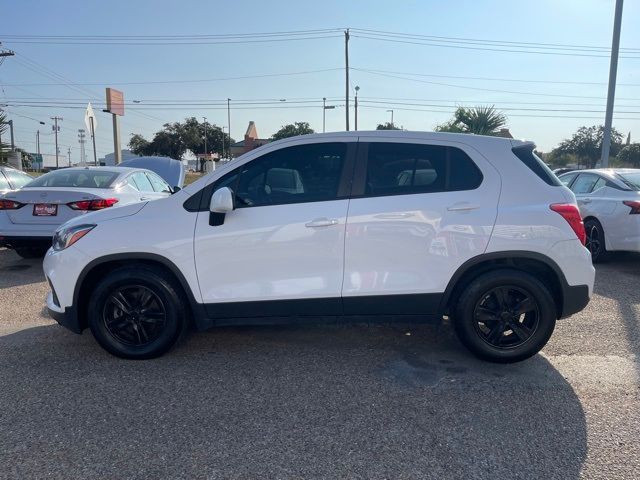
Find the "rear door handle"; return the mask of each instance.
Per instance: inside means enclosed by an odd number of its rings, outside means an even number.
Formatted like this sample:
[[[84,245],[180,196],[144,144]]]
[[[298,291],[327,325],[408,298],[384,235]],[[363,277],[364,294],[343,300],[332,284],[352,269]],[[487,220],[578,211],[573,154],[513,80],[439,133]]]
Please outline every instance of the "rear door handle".
[[[584,199],[579,199],[579,202],[586,203],[591,203],[592,201],[592,199],[588,198],[582,198]]]
[[[481,207],[478,206],[480,205],[475,205],[467,203],[458,203],[447,207],[447,210],[450,211],[455,212],[459,211],[461,212],[475,210]]]
[[[325,217],[321,218],[318,218],[311,221],[305,224],[305,226],[309,228],[324,227],[335,225],[339,223],[337,219],[329,219]]]

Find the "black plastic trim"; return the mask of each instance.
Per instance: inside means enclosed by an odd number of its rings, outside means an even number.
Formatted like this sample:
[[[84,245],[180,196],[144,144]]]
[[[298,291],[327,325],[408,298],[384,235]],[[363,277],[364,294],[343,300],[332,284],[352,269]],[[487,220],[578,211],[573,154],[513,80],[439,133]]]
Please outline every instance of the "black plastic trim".
[[[46,236],[10,236],[0,235],[0,247],[14,248],[31,247],[50,247],[52,244],[52,237]]]
[[[53,310],[48,308],[48,312],[51,317],[59,324],[75,333],[80,334],[82,333],[83,329],[81,326],[77,313],[74,307],[67,307],[63,313],[59,312]]]

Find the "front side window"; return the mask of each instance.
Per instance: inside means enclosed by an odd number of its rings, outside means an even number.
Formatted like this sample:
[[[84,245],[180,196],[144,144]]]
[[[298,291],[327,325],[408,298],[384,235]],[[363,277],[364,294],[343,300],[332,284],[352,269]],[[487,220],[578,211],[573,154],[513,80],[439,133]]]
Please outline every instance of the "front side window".
[[[154,191],[160,193],[170,193],[171,190],[168,184],[161,178],[157,175],[151,172],[147,172],[147,176],[151,184]]]
[[[591,192],[599,178],[597,175],[589,174],[580,174],[573,184],[572,183],[571,189],[576,195],[581,194],[587,194]]]
[[[467,190],[476,189],[482,181],[482,174],[478,168],[473,162],[462,150],[452,147],[416,144],[394,143],[370,143],[368,155],[365,188],[364,195],[369,196],[392,195]]]
[[[346,153],[346,143],[325,143],[323,144],[304,145],[285,148],[264,155],[240,167],[238,180],[235,190],[237,208],[246,207],[334,200],[338,197],[338,190]]]
[[[138,191],[143,192],[155,192],[151,184],[151,183],[147,177],[144,172],[137,172],[131,175],[131,179],[136,186]]]

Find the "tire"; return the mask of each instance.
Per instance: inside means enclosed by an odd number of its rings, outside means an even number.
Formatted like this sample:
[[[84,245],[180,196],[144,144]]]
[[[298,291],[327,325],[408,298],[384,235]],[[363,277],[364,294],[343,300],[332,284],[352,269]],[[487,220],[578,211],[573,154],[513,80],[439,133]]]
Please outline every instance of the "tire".
[[[36,259],[44,257],[49,247],[18,247],[20,248],[15,248],[15,252],[24,259]]]
[[[600,263],[610,259],[610,253],[606,249],[604,229],[598,220],[591,218],[584,223],[587,238],[586,247],[590,250],[593,263]]]
[[[541,281],[527,273],[515,270],[501,269],[480,275],[468,285],[457,299],[453,320],[453,324],[457,337],[473,354],[482,359],[499,363],[509,363],[521,361],[534,355],[542,349],[554,331],[557,315],[556,304],[551,294]],[[516,312],[518,305],[521,312]]]
[[[134,359],[149,359],[159,357],[171,349],[186,329],[188,314],[186,303],[181,287],[172,276],[159,269],[143,265],[138,265],[119,268],[107,274],[105,278],[99,282],[91,294],[88,306],[88,324],[97,342],[110,353],[121,358]]]

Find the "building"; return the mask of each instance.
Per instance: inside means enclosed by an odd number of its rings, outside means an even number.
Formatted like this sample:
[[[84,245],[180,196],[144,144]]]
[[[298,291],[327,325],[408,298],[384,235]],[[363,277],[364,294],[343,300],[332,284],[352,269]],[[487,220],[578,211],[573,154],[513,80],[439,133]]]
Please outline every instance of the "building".
[[[270,139],[259,139],[257,131],[254,121],[250,121],[243,140],[235,143],[230,146],[230,151],[231,157],[236,157],[241,155],[270,142]]]

